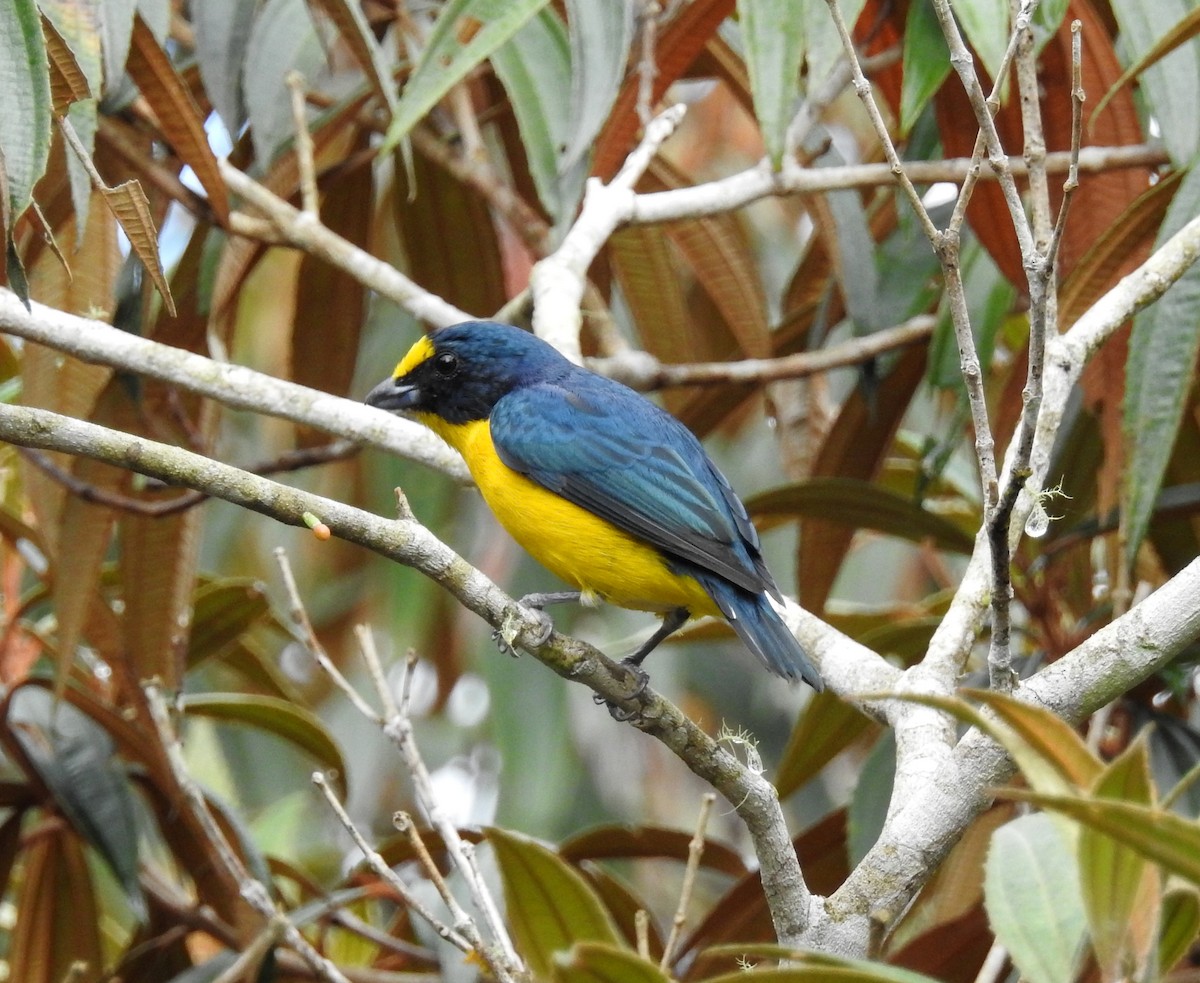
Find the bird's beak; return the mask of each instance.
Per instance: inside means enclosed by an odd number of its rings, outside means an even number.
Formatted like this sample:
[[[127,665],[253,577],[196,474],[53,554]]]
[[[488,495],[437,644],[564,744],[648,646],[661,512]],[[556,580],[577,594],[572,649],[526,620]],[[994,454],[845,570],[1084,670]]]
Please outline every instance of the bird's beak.
[[[366,396],[364,402],[368,405],[390,411],[408,409],[416,405],[420,397],[420,390],[416,385],[389,377],[372,389]]]

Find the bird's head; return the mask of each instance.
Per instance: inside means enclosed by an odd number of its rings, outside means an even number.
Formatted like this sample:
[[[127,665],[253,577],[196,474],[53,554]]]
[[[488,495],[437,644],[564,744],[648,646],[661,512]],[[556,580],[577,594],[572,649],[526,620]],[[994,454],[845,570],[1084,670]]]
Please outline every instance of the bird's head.
[[[508,325],[479,321],[445,327],[420,338],[398,364],[391,377],[372,389],[365,400],[369,405],[388,410],[409,410],[455,425],[487,419],[497,401],[518,386],[545,381],[570,368],[570,363],[549,345],[529,333]]]

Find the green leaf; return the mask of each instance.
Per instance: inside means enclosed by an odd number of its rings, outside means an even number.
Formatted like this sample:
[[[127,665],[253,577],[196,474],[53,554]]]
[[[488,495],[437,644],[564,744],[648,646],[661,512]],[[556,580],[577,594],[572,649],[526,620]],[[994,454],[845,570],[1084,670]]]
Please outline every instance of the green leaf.
[[[951,70],[949,52],[932,3],[914,3],[909,8],[904,34],[902,59],[903,71],[900,104],[900,128],[902,136],[908,134],[933,96],[947,78]]]
[[[1189,394],[1200,343],[1200,265],[1193,265],[1157,302],[1134,318],[1127,363],[1124,420],[1128,459],[1122,491],[1126,565],[1131,567],[1148,529]],[[1156,249],[1200,211],[1200,167],[1188,172],[1172,201],[1155,242]]]
[[[325,64],[324,52],[304,0],[267,0],[259,9],[249,35],[242,71],[242,84],[256,159],[260,167],[265,168],[285,145],[293,141],[295,129],[286,77],[289,71],[295,69],[312,85]]]
[[[1200,8],[1194,8],[1163,35],[1146,51],[1123,71],[1120,77],[1110,87],[1090,113],[1090,119],[1095,119],[1102,113],[1113,97],[1136,76],[1158,62],[1181,45],[1195,38],[1200,31]]]
[[[185,713],[224,722],[248,725],[273,734],[308,754],[323,766],[339,794],[345,797],[347,768],[341,751],[321,720],[307,710],[275,697],[237,693],[185,694],[179,700]]]
[[[799,93],[799,73],[804,51],[804,5],[790,0],[738,0],[737,8],[742,30],[747,66],[756,114],[768,156],[774,168],[779,169],[785,150],[786,130],[792,118]]]
[[[1156,63],[1146,68],[1141,77],[1141,92],[1147,103],[1149,112],[1158,122],[1163,142],[1175,165],[1183,169],[1193,162],[1200,147],[1200,118],[1194,110],[1200,102],[1200,59],[1195,42],[1187,42]],[[1153,4],[1140,0],[1113,0],[1111,5],[1121,31],[1122,48],[1135,58],[1152,49],[1161,37],[1169,33],[1187,17],[1191,5],[1183,0],[1155,0]]]
[[[600,942],[616,945],[620,939],[612,919],[593,890],[582,876],[551,850],[523,836],[492,827],[487,834],[493,849],[503,882],[506,907],[515,943],[537,979],[550,978],[561,955],[580,942]]]
[[[569,952],[557,958],[553,978],[558,983],[669,983],[669,977],[655,965],[631,951],[597,943],[583,943],[572,947]]]
[[[125,892],[131,908],[139,918],[145,918],[146,906],[138,878],[138,827],[132,791],[109,734],[84,713],[38,686],[24,686],[14,692],[7,706],[6,724],[30,763],[76,831],[100,854]]]
[[[992,691],[964,690],[963,694],[982,703],[992,712],[989,716],[959,697],[946,697],[928,694],[892,694],[893,698],[909,700],[940,709],[979,729],[1005,748],[1033,787],[1042,791],[1066,792],[1089,787],[1101,771],[1101,763],[1087,748],[1077,733],[1064,721],[1046,709]]]
[[[104,16],[100,18],[102,33],[101,47],[104,58],[105,95],[116,90],[124,76],[124,68],[129,49],[134,17],[138,9],[138,0],[104,0]]]
[[[585,157],[606,120],[620,89],[634,34],[634,3],[629,0],[566,0],[570,45],[571,89],[573,130],[560,164],[560,171],[566,172]]]
[[[969,43],[992,79],[997,78],[1010,35],[1009,18],[1010,10],[1008,0],[955,0],[953,10]]]
[[[1018,789],[1006,789],[1001,793],[1007,797],[1031,802],[1046,809],[1053,810],[1135,849],[1145,857],[1194,884],[1200,885],[1200,825],[1171,812],[1128,802],[1070,795],[1052,795]]]
[[[848,808],[847,823],[847,849],[852,867],[857,865],[876,842],[884,825],[891,799],[895,769],[895,741],[893,731],[885,730],[860,769],[857,783]]]
[[[10,223],[14,223],[31,201],[33,187],[45,171],[49,156],[52,106],[49,68],[39,12],[34,0],[12,0],[0,4],[0,90],[7,94],[0,101],[0,153],[7,182],[8,199],[4,213]],[[8,235],[12,228],[2,230]]]
[[[1030,983],[1069,983],[1073,980],[1085,931],[1085,918],[1079,891],[1079,874],[1073,854],[1059,829],[1049,816],[1035,813],[1017,818],[995,832],[985,867],[985,908],[997,940],[1007,948],[1015,965]]]
[[[924,508],[918,503],[872,483],[848,478],[822,477],[780,487],[746,499],[746,505],[752,516],[764,521],[766,529],[788,519],[818,518],[890,534],[915,542],[931,540],[938,548],[969,555],[973,547],[973,537],[969,532]]]
[[[932,977],[896,966],[806,951],[799,951],[775,944],[752,944],[748,945],[725,945],[706,950],[705,955],[722,954],[736,956],[740,961],[757,959],[782,960],[791,964],[786,968],[754,968],[707,978],[705,983],[738,983],[742,981],[759,981],[763,983],[935,983]]]
[[[391,151],[404,137],[449,91],[502,45],[514,36],[521,27],[545,6],[548,0],[447,0],[430,32],[427,44],[401,96],[380,150],[381,155]]]
[[[218,657],[269,614],[270,608],[264,584],[252,578],[231,578],[205,583],[194,591],[191,627],[186,663],[189,668],[193,668],[207,658]]]
[[[545,8],[520,28],[512,38],[492,54],[492,66],[508,94],[518,126],[533,180],[540,200],[552,217],[559,218],[574,202],[564,202],[558,179],[560,155],[569,138],[571,119],[571,66],[567,30],[553,8]]]
[[[246,52],[257,5],[239,0],[208,0],[190,9],[196,40],[196,59],[205,90],[229,134],[236,136],[246,118],[241,82],[243,58]]]
[[[1081,889],[1094,949],[1102,972],[1108,978],[1117,978],[1126,962],[1137,965],[1152,941],[1157,922],[1158,879],[1156,870],[1136,851],[1093,829],[1085,827],[1080,833],[1078,844]],[[1154,798],[1146,736],[1144,731],[1097,779],[1091,793],[1097,797],[1151,806]]]
[[[1186,956],[1200,931],[1200,894],[1195,889],[1179,887],[1168,890],[1163,898],[1159,933],[1158,966],[1163,973],[1167,972]]]
[[[781,759],[775,784],[780,797],[785,798],[813,777],[835,756],[872,726],[872,721],[828,690],[813,696],[805,706],[793,730]]]
[[[834,22],[825,3],[803,3],[804,21],[805,58],[810,86],[824,81],[832,70],[844,57],[842,44]],[[867,0],[836,0],[845,23],[851,26],[855,24]]]

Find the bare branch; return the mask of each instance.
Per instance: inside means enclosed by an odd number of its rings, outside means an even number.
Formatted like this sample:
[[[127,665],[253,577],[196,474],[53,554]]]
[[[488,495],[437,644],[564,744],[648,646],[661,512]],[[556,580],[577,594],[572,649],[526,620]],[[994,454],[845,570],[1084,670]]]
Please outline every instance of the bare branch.
[[[372,847],[366,838],[353,822],[320,772],[315,772],[311,779],[321,792],[340,823],[347,831],[371,868],[404,902],[414,913],[432,927],[439,936],[466,954],[475,951],[472,945],[465,937],[443,922],[410,890],[407,885]]]
[[[686,110],[681,104],[664,111],[647,126],[642,141],[628,157],[617,175],[606,185],[594,177],[588,181],[580,214],[557,249],[534,266],[530,278],[535,333],[576,362],[581,361],[580,343],[581,305],[586,286],[587,269],[617,227],[633,215],[637,196],[632,190],[661,146],[676,129]]]
[[[0,331],[68,353],[84,361],[132,371],[208,397],[230,408],[249,410],[306,424],[357,442],[367,442],[450,475],[464,482],[469,478],[461,458],[424,427],[358,403],[272,377],[238,365],[220,362],[120,330],[102,321],[84,318],[33,302],[29,312],[12,291],[0,288]]]
[[[937,322],[932,315],[918,315],[907,322],[824,349],[767,359],[746,359],[730,362],[693,363],[663,363],[646,352],[638,351],[603,359],[589,359],[588,367],[642,391],[683,386],[719,385],[735,383],[761,384],[782,379],[797,379],[838,368],[855,366],[892,351],[928,340]]]
[[[240,195],[267,220],[284,243],[324,260],[410,312],[414,316],[431,324],[441,326],[469,320],[471,316],[422,288],[391,266],[323,226],[315,215],[295,208],[222,158],[219,162],[222,178],[231,190]]]
[[[416,569],[442,585],[464,605],[514,640],[560,676],[590,687],[601,699],[628,714],[632,725],[662,742],[696,774],[722,794],[745,823],[753,841],[778,938],[789,944],[801,940],[818,910],[801,873],[774,787],[761,775],[751,771],[650,686],[630,698],[628,669],[587,644],[554,632],[538,647],[528,640],[540,638],[544,625],[413,519],[386,520],[339,502],[278,484],[185,450],[29,407],[0,405],[0,438],[19,445],[84,455],[174,484],[194,488],[291,525],[303,526],[306,511],[320,516],[335,535]],[[820,664],[828,686],[853,701],[855,693],[878,692],[898,676],[897,671],[874,654],[790,603],[785,614],[802,643]]]
[[[704,847],[707,824],[715,799],[715,794],[709,793],[703,796],[694,834],[689,844],[688,858],[676,910],[660,962],[660,968],[666,970],[670,964],[683,927],[686,922],[697,872]]]

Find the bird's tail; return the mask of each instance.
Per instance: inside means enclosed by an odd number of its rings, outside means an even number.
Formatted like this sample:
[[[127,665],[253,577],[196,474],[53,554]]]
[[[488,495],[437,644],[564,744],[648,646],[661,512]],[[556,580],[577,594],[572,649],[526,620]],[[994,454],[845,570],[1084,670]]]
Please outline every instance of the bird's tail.
[[[742,641],[770,671],[789,680],[802,679],[818,692],[824,689],[823,679],[803,648],[784,622],[766,593],[755,594],[723,581],[701,582]]]

